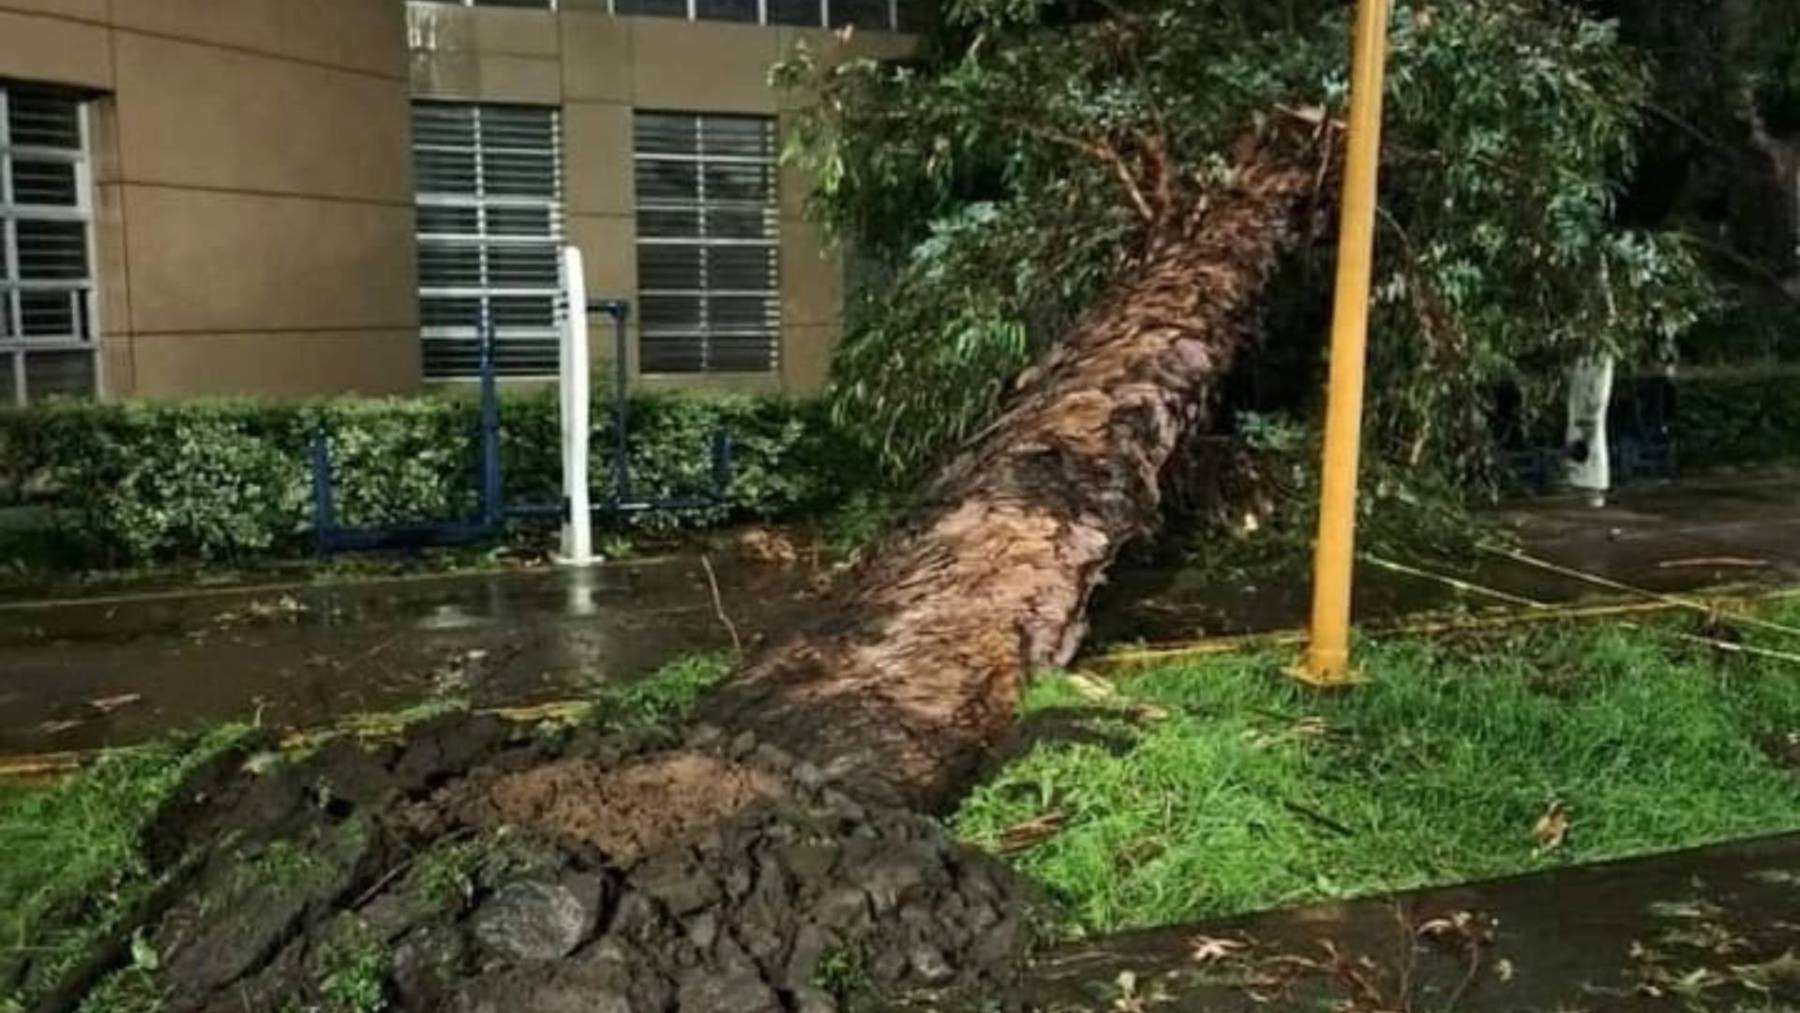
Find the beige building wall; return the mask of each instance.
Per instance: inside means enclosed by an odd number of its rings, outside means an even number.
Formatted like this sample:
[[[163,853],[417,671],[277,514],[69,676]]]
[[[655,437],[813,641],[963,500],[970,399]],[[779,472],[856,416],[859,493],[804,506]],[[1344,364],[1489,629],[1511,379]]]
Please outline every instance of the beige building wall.
[[[103,394],[173,396],[246,393],[291,396],[336,392],[397,392],[417,389],[420,375],[412,203],[406,21],[402,3],[373,0],[0,0],[0,77],[81,87],[97,94],[91,109]]]
[[[776,117],[784,136],[790,117],[803,100],[781,95],[766,84],[767,68],[802,40],[830,61],[853,55],[898,56],[912,51],[912,36],[859,30],[848,42],[825,30],[607,15],[604,0],[564,0],[559,11],[466,7],[424,2],[408,4],[412,89],[416,98],[551,105],[562,108],[567,237],[584,251],[591,296],[637,299],[632,149],[632,110],[760,114]],[[638,376],[642,384],[803,393],[819,390],[841,328],[843,289],[842,261],[800,213],[808,181],[786,172],[781,181],[781,338],[777,373]],[[604,318],[593,318],[595,357],[611,358],[611,336]]]
[[[909,35],[859,30],[849,42],[823,30],[608,15],[603,0],[563,0],[557,12],[390,0],[0,0],[0,78],[90,90],[102,393],[112,397],[415,391],[422,381],[409,114],[413,98],[555,105],[563,110],[566,235],[586,252],[591,293],[637,300],[631,129],[633,109],[762,114],[776,117],[783,132],[800,101],[768,88],[766,68],[802,40],[827,58],[905,55],[914,43]],[[797,392],[818,390],[842,326],[843,272],[840,259],[800,213],[808,181],[785,171],[781,181],[781,343],[777,373],[640,377],[645,384]],[[595,319],[595,353],[610,357],[611,340],[603,319]]]

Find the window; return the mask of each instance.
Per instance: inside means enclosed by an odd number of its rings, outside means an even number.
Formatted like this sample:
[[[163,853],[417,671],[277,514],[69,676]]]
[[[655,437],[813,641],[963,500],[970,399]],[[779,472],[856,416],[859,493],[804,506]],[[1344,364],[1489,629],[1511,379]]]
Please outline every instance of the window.
[[[559,262],[562,233],[559,112],[550,108],[497,105],[415,103],[413,137],[424,372],[427,379],[467,379],[479,374],[479,342],[484,324],[493,326],[497,374],[517,378],[553,377],[558,373],[560,272]]]
[[[434,0],[438,2],[462,6],[490,7],[530,8],[555,10],[558,5],[557,0]]]
[[[761,24],[840,28],[850,26],[866,29],[918,32],[922,30],[922,0],[610,0],[610,9],[613,14],[665,17],[690,20],[717,20]]]
[[[916,33],[924,31],[923,0],[607,0],[603,7],[612,14],[663,17],[690,20],[716,20],[760,24],[841,28],[852,25],[861,29],[891,30]],[[460,6],[522,8],[555,10],[562,6],[561,0],[433,0]]]
[[[640,370],[647,373],[768,372],[776,367],[779,329],[777,175],[774,120],[765,117],[638,112],[633,123],[637,212],[638,288],[641,327]]]
[[[97,388],[96,302],[93,276],[91,190],[86,109],[78,96],[54,90],[0,83],[0,405],[31,403],[53,395],[91,396]]]
[[[761,24],[841,28],[852,25],[861,29],[891,30],[916,33],[924,31],[923,0],[608,0],[602,7],[612,14],[661,17],[689,20],[714,20]],[[431,0],[461,6],[519,8],[555,10],[564,5],[562,0]]]

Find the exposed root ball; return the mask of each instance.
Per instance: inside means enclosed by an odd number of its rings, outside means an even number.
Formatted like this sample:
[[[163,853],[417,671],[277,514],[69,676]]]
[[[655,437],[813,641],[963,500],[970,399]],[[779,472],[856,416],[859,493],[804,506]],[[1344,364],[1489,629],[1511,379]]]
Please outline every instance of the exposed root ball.
[[[160,825],[155,853],[187,875],[178,899],[139,928],[158,956],[155,980],[169,1010],[243,1011],[294,1008],[502,1011],[826,1011],[878,994],[1004,991],[1016,983],[1028,951],[1033,902],[1030,887],[986,856],[953,843],[935,821],[904,810],[868,807],[820,783],[814,771],[751,739],[703,732],[680,744],[579,734],[569,741],[511,741],[506,727],[480,718],[450,718],[422,727],[407,744],[370,751],[342,740],[303,762],[258,775],[223,764],[184,791]]]

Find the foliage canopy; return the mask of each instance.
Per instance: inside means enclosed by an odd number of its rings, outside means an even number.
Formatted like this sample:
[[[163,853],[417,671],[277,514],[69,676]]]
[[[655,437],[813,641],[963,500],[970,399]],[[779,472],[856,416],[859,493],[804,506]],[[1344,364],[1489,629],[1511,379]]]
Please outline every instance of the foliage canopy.
[[[777,81],[819,88],[824,98],[797,130],[787,156],[818,174],[813,208],[879,279],[858,295],[835,368],[835,411],[861,430],[896,478],[910,476],[989,421],[1016,375],[1129,266],[1153,233],[1160,201],[1200,206],[1226,175],[1236,143],[1271,117],[1340,118],[1347,99],[1349,16],[1345,5],[1317,0],[1185,0],[1064,7],[1023,0],[954,0],[926,57],[903,65],[856,59],[830,67],[802,50],[775,70]],[[1387,461],[1459,478],[1488,475],[1493,387],[1507,381],[1540,387],[1573,357],[1601,349],[1638,361],[1656,358],[1705,307],[1709,292],[1694,259],[1673,235],[1618,226],[1614,206],[1634,160],[1633,140],[1650,77],[1613,28],[1554,0],[1402,0],[1393,27],[1371,385],[1371,449]],[[1329,235],[1296,253],[1265,301],[1263,346],[1247,365],[1281,363],[1283,398],[1251,407],[1308,413],[1320,364],[1333,257]],[[1336,196],[1322,178],[1321,207]]]

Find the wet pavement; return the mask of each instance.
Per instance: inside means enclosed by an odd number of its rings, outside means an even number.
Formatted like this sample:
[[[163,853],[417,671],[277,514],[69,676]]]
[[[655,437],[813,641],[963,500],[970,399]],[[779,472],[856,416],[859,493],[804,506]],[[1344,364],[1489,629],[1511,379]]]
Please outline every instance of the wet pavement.
[[[60,602],[0,602],[0,757],[121,745],[222,720],[255,718],[279,727],[312,727],[342,716],[457,695],[479,705],[526,704],[581,695],[599,684],[630,679],[693,651],[730,645],[698,556],[681,556],[574,571],[557,569],[337,584],[121,595]],[[1628,491],[1601,511],[1567,500],[1534,500],[1499,515],[1533,555],[1653,590],[1800,583],[1800,473],[1779,473],[1750,479]],[[1305,618],[1308,590],[1305,579],[1278,586],[1232,586],[1192,573],[1124,569],[1097,601],[1093,643],[1182,641],[1208,635],[1298,627]],[[733,554],[715,562],[725,608],[745,640],[776,637],[814,608],[812,566],[773,566]],[[1356,603],[1360,622],[1379,622],[1422,611],[1495,604],[1436,582],[1364,565]],[[1498,558],[1447,561],[1442,568],[1510,593],[1557,602],[1618,593]]]
[[[1790,1011],[1800,1009],[1800,834],[1375,899],[1268,913],[1209,924],[1118,936],[1061,948],[1042,959],[1032,975],[1031,996],[1037,1009],[1228,1013],[1255,1010],[1334,1010],[1344,1013],[1456,1010],[1460,1013],[1653,1010]]]
[[[1522,501],[1492,515],[1528,556],[1651,592],[1676,592],[1728,586],[1771,587],[1800,585],[1800,474],[1782,470],[1749,477],[1626,489],[1598,510],[1570,496]],[[1093,639],[1121,643],[1169,643],[1215,636],[1298,628],[1304,625],[1310,604],[1310,583],[1304,574],[1284,582],[1243,583],[1222,588],[1212,576],[1189,571],[1124,568],[1096,602]],[[1364,560],[1357,569],[1355,615],[1358,624],[1376,624],[1427,611],[1487,609],[1504,604],[1503,599],[1456,589],[1441,580],[1398,572]],[[1509,595],[1547,603],[1565,603],[1593,597],[1630,598],[1632,594],[1482,552],[1470,558],[1445,560],[1422,569]]]
[[[580,695],[603,683],[631,679],[690,652],[731,646],[730,635],[717,616],[706,575],[698,556],[599,567],[198,593],[127,595],[61,603],[0,602],[0,756],[86,749],[137,742],[162,733],[233,719],[256,719],[277,727],[309,727],[349,714],[395,708],[456,695],[478,706],[531,703]],[[806,572],[722,560],[714,563],[725,610],[746,640],[794,621],[807,611]]]

